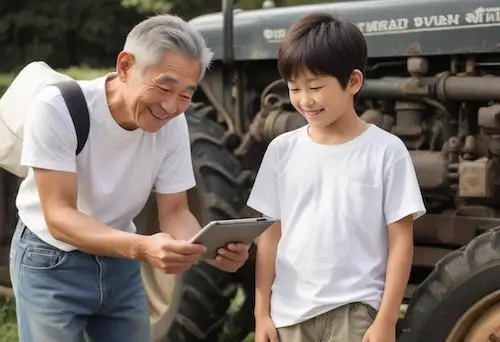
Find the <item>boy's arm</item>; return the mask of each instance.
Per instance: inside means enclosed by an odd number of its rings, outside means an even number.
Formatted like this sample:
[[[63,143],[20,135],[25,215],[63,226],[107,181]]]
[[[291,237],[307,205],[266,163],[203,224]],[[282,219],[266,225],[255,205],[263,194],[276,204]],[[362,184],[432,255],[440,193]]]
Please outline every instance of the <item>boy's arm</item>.
[[[259,238],[257,242],[256,271],[256,278],[255,282],[256,286],[255,301],[255,309],[254,313],[257,320],[261,318],[268,318],[270,311],[270,305],[271,287],[274,281],[275,275],[275,269],[276,253],[279,240],[281,236],[281,221],[276,221],[273,225],[266,230]]]
[[[384,201],[383,208],[388,230],[388,254],[385,287],[381,305],[376,320],[392,325],[396,324],[400,308],[409,278],[413,255],[413,221],[425,214],[426,211],[411,157],[403,144],[399,151],[399,156],[384,173]]]
[[[400,220],[388,225],[388,255],[385,288],[377,319],[382,320],[388,324],[395,325],[398,319],[400,306],[403,299],[409,277],[412,264],[413,250],[413,216],[409,215]]]

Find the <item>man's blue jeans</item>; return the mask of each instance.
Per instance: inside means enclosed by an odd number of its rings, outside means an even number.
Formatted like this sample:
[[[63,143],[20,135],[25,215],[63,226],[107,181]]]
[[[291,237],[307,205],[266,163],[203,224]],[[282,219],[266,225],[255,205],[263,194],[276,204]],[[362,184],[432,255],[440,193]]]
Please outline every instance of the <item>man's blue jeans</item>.
[[[94,256],[79,251],[64,252],[42,241],[19,221],[11,244],[10,263],[11,278],[16,301],[19,338],[19,342],[82,342],[84,337],[90,342],[148,342],[150,338],[147,301],[141,277],[139,262],[125,259]]]

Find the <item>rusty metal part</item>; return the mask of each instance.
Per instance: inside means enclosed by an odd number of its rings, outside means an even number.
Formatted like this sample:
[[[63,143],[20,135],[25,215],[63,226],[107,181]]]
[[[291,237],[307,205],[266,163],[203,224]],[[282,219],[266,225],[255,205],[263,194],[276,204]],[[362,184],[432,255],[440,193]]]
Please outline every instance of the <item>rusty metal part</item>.
[[[417,102],[407,102],[399,101],[395,103],[396,119],[396,125],[392,128],[392,133],[402,138],[408,148],[415,149],[419,149],[424,141],[423,130],[422,126],[423,120],[423,116],[427,106]]]
[[[200,83],[200,87],[203,91],[206,96],[217,112],[223,119],[227,126],[227,131],[231,133],[238,133],[233,116],[225,110],[224,106],[219,102],[215,93],[212,89],[214,89],[212,85],[206,80],[202,80]]]
[[[269,142],[281,134],[298,128],[303,126],[308,122],[297,112],[290,112],[283,109],[286,105],[289,105],[289,99],[281,96],[275,93],[268,93],[272,88],[280,85],[284,82],[281,79],[268,85],[261,95],[261,107],[259,111],[255,116],[251,124],[247,133],[245,134],[239,147],[233,152],[235,156],[243,156],[250,150],[255,143]]]
[[[445,248],[432,247],[422,246],[415,246],[414,248],[412,265],[415,266],[433,268],[436,264],[440,260],[453,251],[453,249]]]
[[[464,197],[481,197],[479,198],[491,197],[495,191],[495,173],[498,171],[497,164],[494,159],[482,158],[472,161],[462,160],[459,165],[459,196]]]
[[[500,100],[500,77],[496,76],[455,76],[441,75],[434,77],[410,78],[400,77],[384,77],[380,79],[367,79],[360,93],[360,98],[371,98],[381,100],[387,99],[400,100],[405,100],[416,97],[426,97],[436,99],[444,102],[449,101],[487,101]]]
[[[448,185],[448,165],[446,157],[443,153],[439,152],[423,151],[409,151],[412,160],[420,187],[423,191],[442,189],[446,188]]]
[[[304,117],[297,112],[292,112],[286,111],[282,108],[290,102],[286,99],[281,97],[280,95],[271,93],[261,99],[261,110],[256,115],[250,126],[249,131],[252,138],[259,142],[269,142],[278,136],[284,133],[298,128],[304,126],[307,122]]]
[[[428,63],[428,59],[423,57],[409,57],[407,61],[407,69],[409,73],[413,76],[421,76],[427,73],[429,67]]]
[[[467,216],[460,216],[449,214],[427,214],[415,221],[414,237],[416,244],[443,244],[461,246],[465,245],[471,241],[474,237],[490,229],[500,226],[500,218],[477,217]]]
[[[461,152],[464,154],[464,159],[473,159],[476,154],[476,137],[473,135],[467,135],[465,139],[464,145]]]
[[[303,126],[308,123],[307,122],[304,117],[297,112],[290,112],[282,110],[272,110],[269,114],[264,121],[261,133],[261,135],[264,141],[269,142],[275,138],[283,133],[294,130]]]
[[[368,123],[373,124],[387,131],[391,132],[394,126],[395,120],[392,116],[388,115],[377,109],[373,108],[369,108],[363,112],[360,116],[361,119]]]
[[[445,342],[495,342],[500,341],[500,290],[492,293],[476,303],[461,316],[448,336]]]
[[[484,134],[496,134],[500,133],[500,104],[496,104],[494,105],[480,108],[478,111],[478,124],[483,130]]]
[[[500,77],[494,76],[445,76],[437,80],[435,94],[440,101],[479,101],[500,100]]]
[[[373,124],[379,126],[381,125],[383,118],[383,114],[380,110],[372,108],[365,110],[359,117],[367,123]]]

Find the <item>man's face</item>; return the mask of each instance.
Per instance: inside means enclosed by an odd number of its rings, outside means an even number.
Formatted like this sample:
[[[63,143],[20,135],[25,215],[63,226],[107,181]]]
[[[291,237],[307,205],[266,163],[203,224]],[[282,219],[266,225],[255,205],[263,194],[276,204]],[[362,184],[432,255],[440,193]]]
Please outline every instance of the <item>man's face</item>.
[[[290,100],[293,106],[301,113],[311,126],[324,127],[331,125],[341,116],[347,112],[352,111],[353,101],[353,96],[358,92],[362,82],[358,75],[354,73],[346,88],[343,89],[336,78],[331,76],[322,76],[316,75],[305,69],[288,82]]]
[[[123,95],[127,110],[131,113],[137,127],[149,132],[155,132],[171,119],[181,114],[188,108],[199,81],[201,73],[201,63],[174,52],[167,52],[162,60],[155,65],[147,68],[141,73],[139,69],[132,64],[126,71],[126,87]],[[132,58],[129,54],[122,58]]]

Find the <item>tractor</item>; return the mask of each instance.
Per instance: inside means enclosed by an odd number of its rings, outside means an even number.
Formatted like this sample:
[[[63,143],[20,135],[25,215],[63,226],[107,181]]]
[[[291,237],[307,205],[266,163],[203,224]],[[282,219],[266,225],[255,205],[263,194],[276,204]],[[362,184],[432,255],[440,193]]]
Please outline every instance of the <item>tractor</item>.
[[[500,177],[500,7],[498,0],[373,0],[337,2],[274,8],[269,0],[265,8],[247,11],[236,9],[232,0],[224,0],[221,13],[203,15],[190,21],[203,35],[215,55],[214,63],[201,83],[192,105],[185,113],[189,124],[193,164],[198,185],[188,195],[191,208],[202,225],[215,219],[260,216],[245,205],[264,152],[269,142],[282,133],[302,127],[307,122],[290,105],[286,83],[280,78],[276,63],[278,46],[293,21],[310,12],[321,11],[356,24],[366,37],[369,55],[364,84],[356,105],[361,118],[400,137],[411,154],[428,213],[415,222],[414,233],[415,244],[412,270],[397,328],[397,342],[472,342],[500,341]],[[250,259],[237,273],[225,273],[201,262],[179,276],[166,275],[144,264],[142,270],[150,305],[150,315],[154,342],[189,342],[242,341],[253,330],[254,268],[256,246],[252,246]],[[16,219],[13,201],[19,180],[3,171],[0,181],[0,241],[6,249]],[[154,196],[135,220],[140,234],[151,234],[158,230]],[[0,281],[8,285],[7,253],[3,253],[4,272],[0,274]]]

